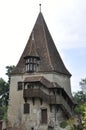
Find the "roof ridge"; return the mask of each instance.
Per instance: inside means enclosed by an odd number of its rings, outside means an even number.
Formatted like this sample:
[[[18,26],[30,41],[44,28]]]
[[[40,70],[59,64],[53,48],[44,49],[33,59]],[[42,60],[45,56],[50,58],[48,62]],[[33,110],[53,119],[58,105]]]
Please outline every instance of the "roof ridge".
[[[33,39],[35,40],[31,39],[31,43],[30,50],[28,55],[31,56],[39,57],[36,49],[35,38]],[[33,37],[33,32],[32,30],[31,37]]]
[[[47,42],[47,39],[45,33],[46,33],[45,30],[44,26],[45,22],[44,18],[42,18],[43,26],[44,35],[46,43],[46,47],[48,54],[50,64],[53,70],[53,67],[51,62],[50,53],[49,55],[49,50]],[[42,13],[41,12],[41,14],[42,14]],[[43,16],[42,15],[42,17],[43,17]]]
[[[31,43],[29,55],[31,53],[32,45],[32,43]],[[32,33],[31,34],[32,36]]]

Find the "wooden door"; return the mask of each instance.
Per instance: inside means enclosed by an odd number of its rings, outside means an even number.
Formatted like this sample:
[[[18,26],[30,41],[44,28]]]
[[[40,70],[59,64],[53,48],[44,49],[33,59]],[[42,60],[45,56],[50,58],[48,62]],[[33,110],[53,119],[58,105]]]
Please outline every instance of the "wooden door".
[[[47,109],[41,109],[41,120],[43,124],[46,124],[47,122]]]

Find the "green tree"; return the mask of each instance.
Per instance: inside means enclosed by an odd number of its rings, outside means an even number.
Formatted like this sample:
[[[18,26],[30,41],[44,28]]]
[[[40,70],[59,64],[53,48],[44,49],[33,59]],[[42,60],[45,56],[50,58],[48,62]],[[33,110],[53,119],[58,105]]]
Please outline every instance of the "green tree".
[[[5,82],[5,80],[1,78],[0,79],[0,119],[5,119],[6,117],[7,108],[8,104],[9,96],[9,89],[10,79],[11,73],[14,68],[14,66],[6,66],[7,71],[6,74],[8,77],[8,82]]]
[[[83,91],[79,91],[75,93],[74,92],[74,97],[75,101],[79,104],[77,105],[81,105],[85,103],[86,101],[86,95]]]
[[[85,96],[85,101],[83,105],[82,104],[83,112],[83,130],[86,130],[86,78],[85,78],[83,79],[82,79],[80,83],[81,89],[83,92]]]
[[[7,117],[7,107],[5,106],[0,106],[0,120],[3,120],[1,119],[5,120]]]
[[[5,119],[6,115],[5,117],[7,111],[8,99],[9,85],[6,81],[5,83],[5,80],[1,78],[0,79],[0,119]]]
[[[12,65],[10,66],[6,66],[7,71],[6,74],[8,77],[8,83],[10,83],[10,79],[11,75],[12,72],[15,67],[16,66]]]
[[[75,93],[74,94],[74,99],[77,103],[78,104],[76,108],[77,112],[81,114],[82,114],[82,111],[84,111],[80,109],[82,108],[81,105],[84,105],[86,102],[86,78],[84,79],[82,79],[79,84],[80,84],[81,91],[79,91]]]
[[[86,94],[86,78],[85,78],[81,80],[80,83],[81,89],[84,94]]]
[[[86,130],[86,104],[84,104],[83,107],[84,107],[83,116],[83,130]]]
[[[0,95],[4,94],[7,90],[8,92],[8,83],[6,83],[4,79],[0,78]]]
[[[2,105],[6,105],[6,107],[8,103],[7,99],[8,101],[8,96],[9,88],[9,84],[7,82],[6,83],[4,79],[0,78],[0,98],[1,96],[0,101],[1,106]]]
[[[82,117],[81,121],[83,118],[83,130],[86,130],[86,78],[85,78],[81,80],[79,84],[80,84],[81,91],[79,91],[75,93],[74,94],[74,99],[77,103],[77,105],[75,109],[75,113],[79,115],[79,117]]]

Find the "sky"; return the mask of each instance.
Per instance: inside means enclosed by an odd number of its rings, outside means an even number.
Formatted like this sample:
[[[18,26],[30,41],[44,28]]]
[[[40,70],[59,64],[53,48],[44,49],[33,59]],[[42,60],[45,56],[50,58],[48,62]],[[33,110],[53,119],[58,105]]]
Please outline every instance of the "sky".
[[[61,56],[66,67],[72,75],[71,80],[71,84],[72,92],[75,92],[80,90],[79,81],[80,83],[81,79],[86,78],[86,58],[85,60],[86,54],[86,4],[86,0],[36,0],[0,0],[0,77],[1,77],[7,81],[7,76],[5,75],[6,71],[6,66],[15,65],[17,64],[20,57],[24,49],[29,37],[36,20],[39,13],[39,4],[41,3],[42,5],[41,10],[48,27],[56,46]]]

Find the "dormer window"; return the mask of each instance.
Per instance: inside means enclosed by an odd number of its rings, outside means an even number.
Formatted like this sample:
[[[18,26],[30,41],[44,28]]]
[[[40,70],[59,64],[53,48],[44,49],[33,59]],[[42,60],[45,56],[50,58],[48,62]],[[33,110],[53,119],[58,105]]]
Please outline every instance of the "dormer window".
[[[27,55],[24,57],[25,59],[26,72],[37,72],[39,69],[39,62],[40,58],[37,52],[35,41],[34,32],[33,30],[32,34],[31,45],[29,49],[28,55]]]
[[[26,70],[26,72],[33,72],[38,71],[39,65],[39,61],[38,57],[31,57],[27,56],[29,57],[25,58],[26,62],[25,60]]]

